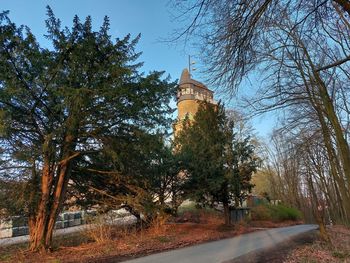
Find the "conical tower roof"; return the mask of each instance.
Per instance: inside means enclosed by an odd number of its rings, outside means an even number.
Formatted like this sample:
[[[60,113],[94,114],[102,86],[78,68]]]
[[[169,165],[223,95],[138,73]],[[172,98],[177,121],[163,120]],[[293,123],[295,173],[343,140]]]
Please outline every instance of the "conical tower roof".
[[[180,83],[178,84],[188,83],[191,79],[190,74],[187,68],[185,68],[182,72],[180,80]]]
[[[210,91],[204,84],[191,78],[191,76],[188,69],[186,67],[182,72],[181,77],[179,83],[179,85],[186,84],[192,84],[198,87],[203,88]]]

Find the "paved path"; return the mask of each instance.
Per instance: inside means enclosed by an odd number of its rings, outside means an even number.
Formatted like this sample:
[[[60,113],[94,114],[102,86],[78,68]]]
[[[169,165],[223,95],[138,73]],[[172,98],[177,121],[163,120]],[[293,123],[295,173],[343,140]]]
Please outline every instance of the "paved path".
[[[124,262],[131,263],[191,263],[219,263],[227,261],[256,250],[273,246],[287,239],[302,233],[317,229],[317,225],[298,225],[296,226],[278,228],[260,231],[242,235],[233,238],[216,241],[189,247],[179,249],[165,252],[131,260]]]

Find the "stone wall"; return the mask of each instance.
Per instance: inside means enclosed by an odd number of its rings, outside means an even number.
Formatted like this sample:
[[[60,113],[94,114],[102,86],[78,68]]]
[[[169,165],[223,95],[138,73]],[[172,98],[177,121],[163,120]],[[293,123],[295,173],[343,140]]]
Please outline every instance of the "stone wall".
[[[29,234],[28,222],[28,218],[19,216],[15,216],[8,219],[0,221],[0,238],[6,238],[20,236]],[[76,212],[69,212],[61,213],[58,217],[55,225],[55,229],[59,229],[71,227],[80,225],[85,224],[86,216],[94,213],[94,211],[78,211]]]

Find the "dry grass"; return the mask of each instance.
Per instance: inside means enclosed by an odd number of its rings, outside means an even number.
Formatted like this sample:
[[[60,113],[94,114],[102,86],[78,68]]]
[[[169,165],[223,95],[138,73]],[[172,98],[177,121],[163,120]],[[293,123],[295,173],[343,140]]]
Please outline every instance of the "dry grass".
[[[17,246],[8,247],[4,249],[0,249],[0,261],[9,262],[39,262],[38,258],[42,262],[116,262],[153,253],[187,246],[234,236],[256,230],[247,223],[243,223],[228,227],[223,225],[223,218],[221,214],[216,212],[204,210],[199,210],[192,214],[188,210],[184,213],[176,220],[170,220],[164,216],[158,216],[154,218],[151,226],[145,230],[135,226],[108,226],[108,234],[104,234],[105,229],[102,224],[101,228],[96,228],[92,230],[94,234],[87,235],[83,232],[77,233],[62,237],[58,237],[55,241],[55,248],[53,252],[46,254],[37,254],[26,251],[24,245],[20,248]],[[178,220],[186,223],[179,223]]]
[[[87,221],[88,224],[86,230],[85,228],[84,232],[88,239],[90,239],[94,241],[99,244],[108,242],[112,240],[112,232],[113,226],[109,224],[104,216],[101,215]]]
[[[312,244],[295,249],[288,257],[285,263],[304,263],[308,262],[311,263],[315,262],[326,263],[341,263],[350,262],[350,229],[343,226],[334,226],[329,228],[329,232],[332,244],[327,244],[318,240]]]
[[[160,251],[167,250],[213,240],[234,236],[249,230],[246,226],[222,229],[222,219],[219,214],[207,213],[205,210],[198,213],[199,222],[194,223],[189,220],[185,223],[169,223],[168,217],[162,216],[158,216],[154,218],[152,224],[149,228],[140,230],[138,227],[132,226],[108,226],[108,229],[104,228],[104,224],[88,230],[88,235],[84,232],[56,238],[54,250],[52,253],[44,254],[29,253],[26,249],[25,244],[21,245],[12,246],[0,249],[0,260],[6,262],[38,262],[38,258],[42,262],[103,262],[111,258],[116,262],[127,258],[144,255]],[[104,234],[105,229],[110,233]]]
[[[150,225],[148,229],[147,229],[149,233],[152,233],[157,236],[164,234],[166,230],[166,223],[169,221],[170,215],[166,214],[159,214],[154,217],[150,223]]]
[[[36,253],[32,253],[28,251],[28,243],[22,243],[20,244],[12,245],[8,246],[0,247],[0,262],[38,262],[38,258],[39,259],[45,258],[47,260],[41,262],[51,262],[49,261],[56,258],[52,257],[48,254],[44,255]],[[55,251],[67,248],[72,248],[84,245],[93,241],[87,237],[84,233],[74,233],[72,234],[63,235],[55,238],[53,244],[53,250]]]

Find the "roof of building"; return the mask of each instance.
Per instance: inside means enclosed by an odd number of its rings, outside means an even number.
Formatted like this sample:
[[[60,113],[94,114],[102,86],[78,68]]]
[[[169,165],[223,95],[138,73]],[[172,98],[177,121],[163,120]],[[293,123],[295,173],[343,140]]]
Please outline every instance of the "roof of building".
[[[187,68],[185,68],[182,72],[181,77],[179,83],[179,85],[186,84],[192,84],[196,86],[207,90],[211,92],[214,92],[209,89],[202,83],[191,78],[191,76]]]

